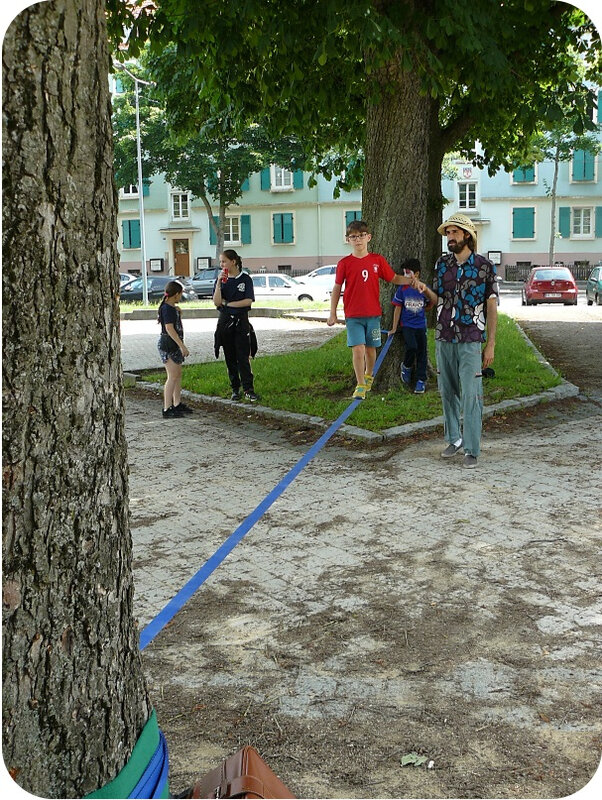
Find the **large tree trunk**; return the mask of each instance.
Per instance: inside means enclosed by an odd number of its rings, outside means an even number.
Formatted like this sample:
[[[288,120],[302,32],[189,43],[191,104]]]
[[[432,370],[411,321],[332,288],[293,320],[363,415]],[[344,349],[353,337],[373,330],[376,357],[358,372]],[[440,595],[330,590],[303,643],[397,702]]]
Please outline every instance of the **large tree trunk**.
[[[112,147],[104,0],[54,0],[31,6],[14,20],[5,37],[3,64],[4,114],[3,413],[4,419],[3,754],[6,766],[19,784],[32,794],[48,797],[81,797],[111,780],[124,765],[150,713],[132,610],[133,591],[117,291],[116,198],[112,177]]]
[[[438,129],[436,117],[436,101],[421,94],[419,81],[415,73],[401,70],[396,63],[392,63],[378,76],[383,87],[380,103],[368,106],[366,129],[366,160],[363,186],[362,215],[371,227],[373,235],[371,250],[383,254],[397,271],[405,259],[412,257],[420,259],[427,276],[432,273],[433,241],[433,214],[429,204],[429,176],[433,170],[431,150],[431,138]],[[398,333],[374,383],[378,392],[400,387],[399,368],[403,353],[403,339]],[[392,298],[395,287],[381,282],[380,300],[383,311],[382,328],[389,329],[392,322]],[[391,81],[395,74],[395,89],[391,92],[385,88]]]

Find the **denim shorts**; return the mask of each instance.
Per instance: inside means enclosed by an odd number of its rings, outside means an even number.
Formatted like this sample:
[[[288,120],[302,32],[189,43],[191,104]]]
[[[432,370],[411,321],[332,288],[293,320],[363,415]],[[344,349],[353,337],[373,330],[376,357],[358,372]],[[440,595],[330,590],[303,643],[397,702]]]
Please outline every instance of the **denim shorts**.
[[[359,345],[363,345],[376,348],[380,347],[382,342],[381,338],[380,317],[354,317],[346,318],[347,340],[347,345],[351,347]]]
[[[162,363],[166,363],[170,359],[176,364],[184,364],[184,357],[180,349],[173,351],[168,352],[158,347],[158,350]]]

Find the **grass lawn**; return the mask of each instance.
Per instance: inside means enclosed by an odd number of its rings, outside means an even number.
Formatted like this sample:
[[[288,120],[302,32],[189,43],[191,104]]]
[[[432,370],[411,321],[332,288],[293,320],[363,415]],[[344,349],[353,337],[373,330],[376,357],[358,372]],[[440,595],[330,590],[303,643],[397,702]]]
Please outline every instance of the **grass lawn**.
[[[261,397],[261,404],[272,408],[318,416],[330,421],[335,420],[351,401],[351,395],[355,385],[349,349],[346,345],[346,335],[343,331],[318,348],[287,354],[257,357],[253,362],[256,390]],[[538,393],[561,383],[561,378],[540,363],[511,318],[498,313],[498,330],[496,339],[495,378],[483,380],[485,406],[504,400]],[[373,432],[406,423],[438,417],[442,412],[436,381],[432,378],[424,395],[415,395],[402,387],[383,395],[373,390],[353,413],[349,423]],[[221,356],[219,361],[185,366],[183,370],[183,388],[201,394],[224,397],[231,396],[225,365]],[[145,381],[164,382],[165,371],[144,374]],[[434,336],[429,330],[429,359],[435,365]]]

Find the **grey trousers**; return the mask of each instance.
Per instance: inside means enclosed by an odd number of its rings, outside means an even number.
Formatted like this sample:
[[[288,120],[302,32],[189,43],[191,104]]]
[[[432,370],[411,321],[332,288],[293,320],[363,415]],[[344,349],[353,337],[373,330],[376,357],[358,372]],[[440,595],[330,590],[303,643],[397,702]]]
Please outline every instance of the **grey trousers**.
[[[438,387],[442,400],[444,420],[444,438],[449,443],[453,443],[462,438],[464,452],[478,457],[480,453],[483,402],[481,342],[465,343],[453,343],[436,341],[436,351]],[[462,429],[459,421],[462,415]]]

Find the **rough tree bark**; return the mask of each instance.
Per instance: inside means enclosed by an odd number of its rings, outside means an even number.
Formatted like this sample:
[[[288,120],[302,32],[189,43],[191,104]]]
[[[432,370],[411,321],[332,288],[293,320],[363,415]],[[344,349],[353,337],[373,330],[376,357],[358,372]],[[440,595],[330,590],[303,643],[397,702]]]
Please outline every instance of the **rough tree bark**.
[[[383,87],[381,101],[368,107],[366,126],[366,162],[362,198],[362,215],[372,226],[373,237],[370,250],[383,254],[397,272],[405,258],[418,257],[425,253],[433,256],[432,263],[423,263],[423,279],[430,278],[434,264],[436,228],[440,220],[429,203],[430,182],[423,176],[437,173],[437,162],[440,171],[443,154],[440,148],[430,146],[436,129],[436,101],[421,94],[419,80],[414,72],[402,71],[397,62],[393,62],[376,77]],[[397,335],[378,373],[374,387],[377,392],[400,387],[399,366],[404,353],[403,338]],[[382,323],[384,329],[390,329],[392,318],[391,300],[396,286],[381,282],[380,302],[383,310]],[[383,88],[392,83],[393,77],[395,86],[394,92]],[[396,234],[400,229],[403,233],[401,237]]]
[[[3,66],[4,115],[3,412],[4,419],[3,754],[7,768],[23,788],[44,797],[80,797],[108,782],[123,767],[151,711],[144,680],[132,610],[133,591],[119,335],[116,199],[112,176],[112,145],[104,0],[53,0],[30,6],[14,20],[4,39]]]

